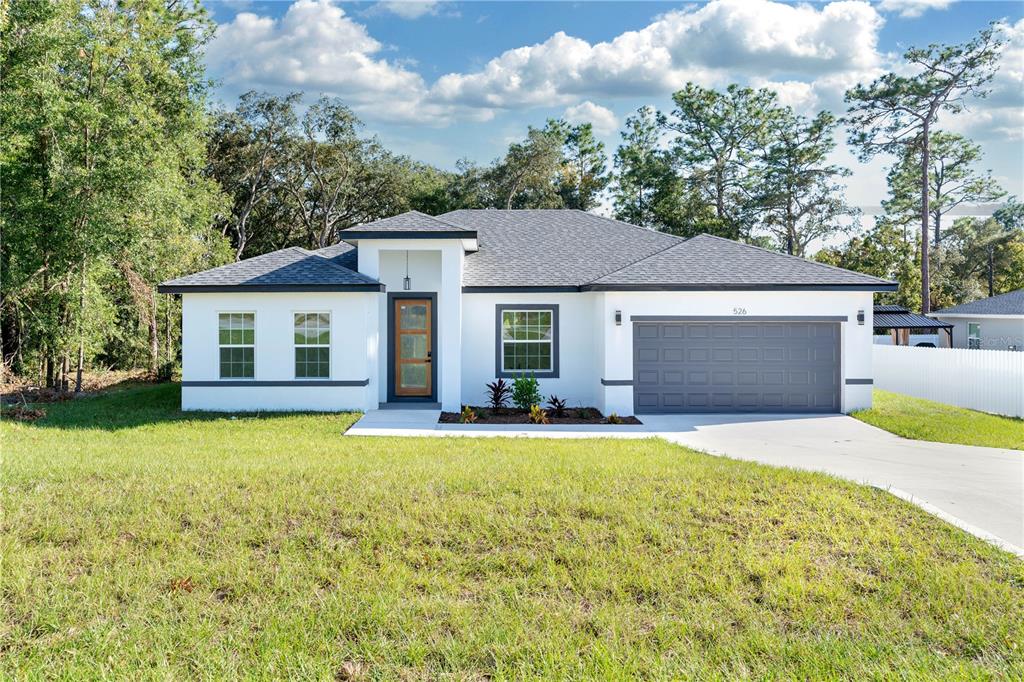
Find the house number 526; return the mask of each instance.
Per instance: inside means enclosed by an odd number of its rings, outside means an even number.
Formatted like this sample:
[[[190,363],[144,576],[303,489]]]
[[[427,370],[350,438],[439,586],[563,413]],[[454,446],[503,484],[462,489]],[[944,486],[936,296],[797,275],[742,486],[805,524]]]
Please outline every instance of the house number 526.
[[[733,310],[733,314],[736,315],[745,315],[747,314],[747,310],[745,308],[739,307],[734,307]]]

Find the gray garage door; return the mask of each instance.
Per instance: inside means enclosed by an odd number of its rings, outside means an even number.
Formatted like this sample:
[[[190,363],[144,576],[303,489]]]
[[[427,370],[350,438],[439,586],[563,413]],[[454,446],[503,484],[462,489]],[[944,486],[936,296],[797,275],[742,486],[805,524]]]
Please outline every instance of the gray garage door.
[[[840,347],[839,324],[831,322],[764,321],[728,321],[634,322],[634,408],[637,413],[756,412],[838,412],[840,408]]]

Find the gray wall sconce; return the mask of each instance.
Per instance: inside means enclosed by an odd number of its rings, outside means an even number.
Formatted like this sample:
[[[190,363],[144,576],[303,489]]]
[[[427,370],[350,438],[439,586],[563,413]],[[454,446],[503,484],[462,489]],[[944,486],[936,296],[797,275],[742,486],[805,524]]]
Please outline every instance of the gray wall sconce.
[[[618,326],[622,325],[622,310],[616,310],[614,315],[615,325]]]
[[[858,310],[857,319],[858,325],[863,326],[865,322],[865,310]]]

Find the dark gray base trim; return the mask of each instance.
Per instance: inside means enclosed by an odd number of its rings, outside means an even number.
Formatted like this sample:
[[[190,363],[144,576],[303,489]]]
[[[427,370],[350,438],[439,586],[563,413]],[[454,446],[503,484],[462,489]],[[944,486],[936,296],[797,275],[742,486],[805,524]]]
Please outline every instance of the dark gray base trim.
[[[316,285],[312,284],[298,285],[248,285],[244,284],[232,285],[158,285],[158,292],[164,294],[217,293],[255,293],[278,292],[381,292],[385,291],[385,285],[374,283],[358,284]]]
[[[441,405],[439,402],[419,401],[407,401],[403,402],[391,402],[379,403],[378,409],[385,410],[432,410],[441,409]]]
[[[292,380],[270,381],[235,380],[193,381],[182,381],[180,386],[187,387],[310,387],[360,387],[369,385],[369,379],[361,380]]]
[[[633,386],[633,379],[612,380],[601,378],[600,383],[605,386]]]
[[[844,381],[846,385],[873,385],[873,379],[867,378],[848,378]]]
[[[751,321],[785,321],[808,322],[839,322],[848,321],[848,316],[843,315],[837,316],[802,316],[796,315],[774,316],[736,315],[714,316],[706,315],[690,316],[632,315],[630,321],[654,322],[695,321],[732,321],[736,322]]]

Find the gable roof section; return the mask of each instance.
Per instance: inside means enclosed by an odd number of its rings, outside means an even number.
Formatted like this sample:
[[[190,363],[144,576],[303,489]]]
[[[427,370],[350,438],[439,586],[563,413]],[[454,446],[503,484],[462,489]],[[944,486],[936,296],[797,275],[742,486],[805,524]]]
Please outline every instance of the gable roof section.
[[[383,291],[383,285],[374,279],[337,264],[329,259],[298,247],[290,247],[165,282],[158,287],[160,293],[197,293],[229,290],[258,292],[281,291]]]
[[[346,242],[340,242],[340,243],[321,248],[312,252],[314,254],[327,259],[335,264],[354,271],[358,270],[358,248]]]
[[[831,289],[876,291],[896,289],[896,284],[882,279],[706,234],[702,234],[681,242],[669,248],[596,279],[587,288],[591,290],[697,290],[720,289]]]
[[[983,315],[1014,316],[1024,316],[1024,288],[1014,291],[932,312],[931,315],[940,317],[945,315],[960,316]]]
[[[518,288],[574,291],[602,276],[681,242],[679,237],[576,210],[555,209],[503,210],[489,209],[473,210],[465,209],[444,214],[440,217],[447,222],[477,231],[481,250],[466,255],[463,282],[465,291]]]
[[[408,212],[348,228],[339,233],[343,240],[404,238],[449,238],[472,239],[477,237],[476,231],[455,225],[437,217],[427,215],[418,211],[408,211]]]

